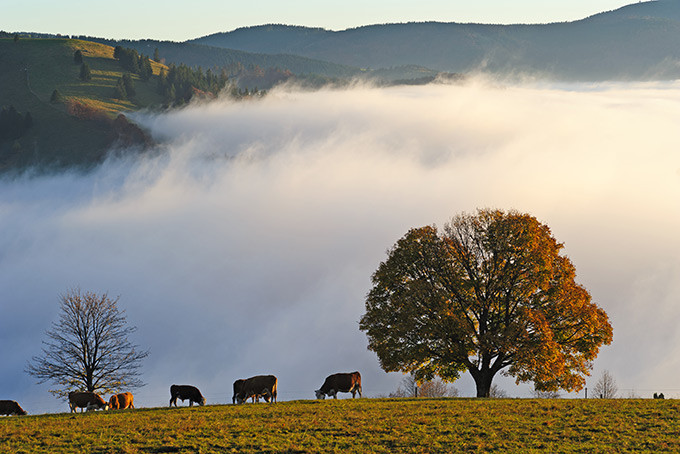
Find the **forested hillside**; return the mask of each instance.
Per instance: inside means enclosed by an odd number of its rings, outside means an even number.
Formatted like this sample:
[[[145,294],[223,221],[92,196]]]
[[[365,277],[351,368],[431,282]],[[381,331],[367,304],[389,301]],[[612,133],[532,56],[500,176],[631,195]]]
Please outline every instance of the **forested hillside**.
[[[464,73],[479,71],[507,74],[529,74],[556,79],[592,81],[603,80],[639,80],[672,79],[680,76],[680,2],[676,0],[661,0],[633,4],[615,11],[599,14],[580,21],[539,25],[491,25],[429,22],[419,23],[373,25],[340,31],[278,25],[268,25],[238,29],[230,32],[208,35],[191,42],[252,52],[296,54],[311,58],[319,58],[347,65],[365,68],[378,68],[407,65],[417,65],[440,71]]]
[[[262,53],[251,53],[240,50],[227,49],[194,43],[180,43],[168,41],[144,40],[111,40],[89,37],[79,37],[81,38],[109,45],[114,47],[118,45],[136,50],[140,53],[151,55],[158,49],[158,53],[166,64],[183,64],[193,67],[200,67],[204,69],[231,68],[238,66],[246,68],[251,67],[258,67],[264,70],[271,68],[278,68],[282,70],[287,70],[296,75],[308,75],[312,74],[321,76],[342,78],[354,76],[360,72],[359,68],[294,55]]]
[[[213,96],[229,83],[226,77],[192,69],[183,64],[166,66],[138,53],[132,49],[116,48],[97,43],[71,39],[19,39],[0,39],[0,172],[36,166],[43,169],[69,167],[86,168],[101,161],[112,147],[121,146],[142,149],[150,144],[150,138],[138,127],[128,120],[124,114],[144,108],[182,105],[196,95]]]

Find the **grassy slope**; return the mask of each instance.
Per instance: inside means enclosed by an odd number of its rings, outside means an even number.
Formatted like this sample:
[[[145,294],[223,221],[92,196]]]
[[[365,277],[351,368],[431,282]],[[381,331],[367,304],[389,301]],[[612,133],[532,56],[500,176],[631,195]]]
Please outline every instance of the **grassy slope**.
[[[130,111],[162,102],[155,90],[157,84],[154,78],[147,82],[142,82],[134,75],[138,95],[130,102],[112,98],[115,84],[124,71],[113,57],[113,48],[96,43],[65,39],[21,39],[16,43],[10,39],[0,39],[0,106],[13,105],[21,113],[30,112],[35,125],[27,135],[15,143],[0,143],[0,168],[21,167],[30,163],[39,162],[57,165],[90,164],[101,159],[114,138],[110,126],[104,122],[78,119],[68,114],[65,104],[52,104],[49,99],[56,88],[66,99],[82,103],[101,112],[102,116],[112,118],[119,112]],[[76,49],[82,50],[85,60],[91,68],[92,79],[86,83],[79,79],[80,65],[74,63],[73,56]],[[161,65],[152,63],[155,75],[160,71]]]
[[[510,453],[556,452],[680,452],[680,427],[677,423],[680,402],[672,400],[621,400],[435,399],[358,399],[331,401],[302,401],[236,406],[214,406],[172,409],[163,408],[115,411],[73,415],[67,414],[1,418],[0,423],[0,452],[63,453],[140,453],[155,452],[206,453],[229,452],[499,452]]]

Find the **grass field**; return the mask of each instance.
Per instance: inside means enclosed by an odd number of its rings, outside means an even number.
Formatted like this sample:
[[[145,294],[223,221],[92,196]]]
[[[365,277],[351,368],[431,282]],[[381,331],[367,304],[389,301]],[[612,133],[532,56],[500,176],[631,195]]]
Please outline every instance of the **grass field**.
[[[158,408],[0,418],[0,453],[218,453],[229,452],[252,453],[355,452],[363,453],[424,452],[497,452],[502,453],[575,452],[680,452],[680,401],[621,399],[612,400],[530,399],[348,399],[340,400],[282,402],[275,404],[226,405],[172,409]]]

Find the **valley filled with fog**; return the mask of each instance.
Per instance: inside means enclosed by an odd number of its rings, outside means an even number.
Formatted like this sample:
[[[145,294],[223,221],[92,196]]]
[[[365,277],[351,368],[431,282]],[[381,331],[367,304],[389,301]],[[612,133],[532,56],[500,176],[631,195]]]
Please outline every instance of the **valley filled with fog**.
[[[146,386],[134,392],[139,406],[168,405],[170,384],[195,384],[211,403],[230,403],[232,381],[261,373],[279,376],[279,400],[315,398],[313,392],[331,372],[360,370],[365,396],[387,395],[398,387],[402,374],[384,374],[358,326],[371,276],[392,245],[412,227],[445,223],[456,214],[486,207],[527,212],[548,225],[576,267],[578,280],[609,315],[615,339],[596,359],[589,388],[606,369],[616,378],[621,394],[648,397],[661,390],[669,397],[680,397],[679,329],[680,301],[680,83],[570,85],[504,84],[481,79],[460,84],[304,91],[280,88],[252,101],[214,101],[164,113],[138,113],[133,119],[150,131],[160,145],[142,156],[119,153],[91,172],[0,179],[0,279],[2,314],[0,325],[3,398],[18,399],[30,414],[68,409],[24,372],[27,360],[40,353],[44,333],[58,317],[59,295],[74,287],[118,297],[130,324],[139,328],[131,340],[150,352],[141,370]],[[515,386],[512,379],[500,376],[495,380],[510,396],[530,397],[531,385]],[[467,375],[454,385],[462,396],[474,396],[474,384]]]

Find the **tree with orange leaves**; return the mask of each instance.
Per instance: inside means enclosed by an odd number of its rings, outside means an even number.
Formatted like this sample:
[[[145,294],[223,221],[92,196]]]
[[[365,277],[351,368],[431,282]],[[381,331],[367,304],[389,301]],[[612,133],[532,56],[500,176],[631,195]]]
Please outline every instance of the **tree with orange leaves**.
[[[516,378],[517,382],[533,382],[536,390],[581,390],[601,345],[612,342],[612,329],[606,313],[592,301],[589,292],[575,281],[575,269],[568,257],[560,254],[563,244],[557,242],[549,228],[528,214],[485,209],[473,214],[462,214],[453,218],[440,233],[434,225],[412,229],[395,244],[372,277],[373,286],[366,298],[366,312],[361,318],[360,327],[369,337],[369,349],[375,351],[384,370],[410,372],[421,382],[438,376],[452,382],[464,371],[469,371],[476,383],[477,397],[488,397],[494,376],[501,371]]]

